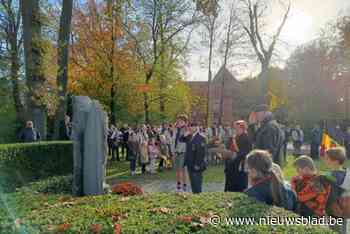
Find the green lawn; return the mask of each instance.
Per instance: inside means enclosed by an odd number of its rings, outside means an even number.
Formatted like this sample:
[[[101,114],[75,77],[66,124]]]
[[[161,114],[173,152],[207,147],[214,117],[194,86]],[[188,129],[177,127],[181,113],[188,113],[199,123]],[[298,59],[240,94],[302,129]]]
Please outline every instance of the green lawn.
[[[134,180],[145,179],[149,180],[156,179],[172,181],[176,179],[175,170],[165,170],[154,175],[141,175],[141,170],[139,166],[137,169],[137,175],[133,177],[130,174],[129,166],[129,162],[123,161],[119,162],[115,161],[113,162],[109,162],[107,172],[107,179],[119,180],[123,181],[124,180]],[[217,166],[210,166],[204,173],[204,182],[224,182],[224,165],[219,165]],[[285,179],[289,181],[292,176],[296,175],[296,172],[293,166],[294,156],[288,156],[287,161],[287,165],[283,169]],[[322,161],[316,161],[316,164],[320,171],[325,171],[326,167]],[[350,159],[346,163],[346,167],[350,167]]]

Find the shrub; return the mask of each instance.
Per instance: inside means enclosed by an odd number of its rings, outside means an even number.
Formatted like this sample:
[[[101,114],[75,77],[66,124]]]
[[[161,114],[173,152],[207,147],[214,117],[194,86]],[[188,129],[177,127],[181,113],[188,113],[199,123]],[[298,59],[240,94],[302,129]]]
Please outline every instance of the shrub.
[[[208,223],[208,218],[217,215],[221,217],[251,217],[257,220],[261,217],[298,217],[297,215],[283,209],[259,203],[243,194],[237,193],[204,193],[197,195],[188,194],[162,193],[147,194],[140,196],[125,197],[118,195],[111,194],[99,196],[90,196],[77,198],[66,196],[48,196],[20,191],[8,197],[7,204],[16,206],[11,208],[17,212],[13,220],[3,217],[7,207],[0,208],[0,233],[17,233],[13,224],[18,223],[17,231],[22,228],[22,233],[51,233],[59,230],[63,233],[91,233],[93,229],[98,230],[102,233],[212,233],[220,234],[229,233],[257,233],[261,234],[278,233],[306,233],[323,234],[334,233],[329,229],[321,226],[287,225],[227,225],[224,221],[215,226]]]
[[[68,142],[47,142],[29,143],[7,144],[0,145],[0,185],[5,191],[9,190],[11,191],[14,187],[23,185],[31,181],[56,175],[65,175],[72,172],[73,168],[73,160],[72,143],[67,141]]]
[[[27,186],[22,189],[30,189],[30,191],[39,193],[48,194],[71,194],[72,191],[73,177],[72,175],[68,175],[66,176],[58,176],[50,177],[44,180],[41,180],[37,182],[33,182],[31,183]]]

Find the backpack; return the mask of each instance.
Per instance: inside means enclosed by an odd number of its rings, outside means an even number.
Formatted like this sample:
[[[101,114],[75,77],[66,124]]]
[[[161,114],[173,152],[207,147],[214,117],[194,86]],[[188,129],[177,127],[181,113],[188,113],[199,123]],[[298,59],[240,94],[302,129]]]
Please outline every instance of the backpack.
[[[296,193],[298,201],[304,206],[305,206],[310,210],[316,215],[320,216],[324,216],[326,212],[326,209],[331,191],[331,186],[323,181],[325,180],[320,176],[310,176],[306,177],[298,178],[297,177],[292,180],[292,183]]]

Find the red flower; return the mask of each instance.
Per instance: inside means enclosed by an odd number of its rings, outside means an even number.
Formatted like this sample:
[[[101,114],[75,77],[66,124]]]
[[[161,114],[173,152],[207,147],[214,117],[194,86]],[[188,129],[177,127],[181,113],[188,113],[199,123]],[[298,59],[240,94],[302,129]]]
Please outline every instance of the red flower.
[[[112,188],[112,193],[120,194],[124,196],[142,195],[144,193],[142,189],[142,188],[135,184],[130,182],[125,182],[117,184],[113,187]]]

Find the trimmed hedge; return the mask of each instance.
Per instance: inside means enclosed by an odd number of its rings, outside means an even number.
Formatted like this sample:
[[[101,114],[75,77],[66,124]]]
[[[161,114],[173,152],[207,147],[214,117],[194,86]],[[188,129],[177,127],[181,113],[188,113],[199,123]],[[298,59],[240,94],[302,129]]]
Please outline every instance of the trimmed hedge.
[[[204,193],[197,195],[188,194],[162,193],[146,194],[141,196],[125,197],[111,194],[102,196],[72,197],[68,195],[50,195],[34,192],[30,188],[24,187],[15,193],[6,195],[3,199],[6,204],[0,202],[0,233],[78,233],[165,233],[214,233],[218,234],[235,233],[255,233],[259,234],[282,233],[300,233],[328,234],[335,233],[326,227],[318,226],[290,225],[227,225],[223,222],[217,226],[211,225],[205,221],[209,217],[216,215],[223,217],[253,217],[257,220],[261,217],[298,217],[297,215],[280,208],[265,205],[254,200],[241,193]],[[97,228],[100,232],[94,232]]]
[[[23,185],[29,182],[55,175],[65,175],[73,172],[73,147],[72,142],[66,141],[62,141],[60,142],[47,142],[29,143],[7,144],[0,145],[0,185],[4,191],[10,190],[11,191],[14,187]]]

